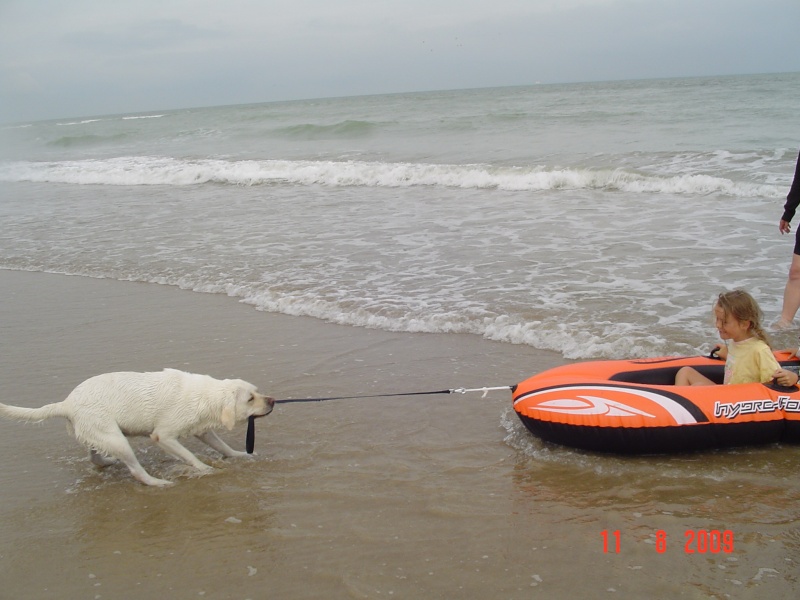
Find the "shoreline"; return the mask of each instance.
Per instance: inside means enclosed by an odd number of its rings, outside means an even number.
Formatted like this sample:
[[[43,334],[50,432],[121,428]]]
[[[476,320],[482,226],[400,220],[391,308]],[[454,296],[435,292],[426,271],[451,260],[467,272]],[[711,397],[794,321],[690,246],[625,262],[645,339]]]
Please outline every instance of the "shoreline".
[[[68,372],[77,374],[75,384],[90,376],[114,370],[161,370],[166,366],[221,377],[240,377],[264,386],[283,386],[291,398],[306,390],[351,394],[419,391],[405,386],[393,390],[407,375],[415,384],[432,381],[434,388],[485,387],[515,383],[540,370],[568,362],[555,352],[488,340],[469,334],[393,332],[335,324],[308,317],[265,312],[229,296],[193,292],[172,286],[38,272],[0,269],[0,292],[5,298],[0,314],[4,328],[11,328],[3,338],[4,351],[0,369],[4,372],[36,364],[49,378],[62,378]],[[369,362],[385,380],[358,378],[369,366]],[[321,371],[328,379],[315,379],[310,369],[316,364],[328,366]],[[358,383],[354,388],[347,388],[348,366]],[[485,362],[485,374],[479,370]]]

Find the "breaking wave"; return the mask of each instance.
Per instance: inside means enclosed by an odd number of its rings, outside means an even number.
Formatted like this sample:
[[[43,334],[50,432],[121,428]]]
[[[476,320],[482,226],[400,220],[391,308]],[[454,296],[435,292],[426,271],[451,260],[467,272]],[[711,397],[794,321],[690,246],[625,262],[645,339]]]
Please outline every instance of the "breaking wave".
[[[779,198],[784,192],[783,186],[735,181],[722,177],[700,174],[688,174],[669,176],[639,173],[623,169],[496,166],[481,164],[440,164],[349,161],[178,159],[169,157],[149,157],[145,156],[89,160],[42,162],[20,161],[0,163],[0,182],[42,182],[84,185],[117,185],[126,186],[149,185],[179,186],[209,184],[254,186],[274,184],[403,188],[417,186],[443,187],[469,189],[495,189],[508,191],[581,190],[582,189],[650,194],[671,194],[694,195],[722,194],[737,197]]]

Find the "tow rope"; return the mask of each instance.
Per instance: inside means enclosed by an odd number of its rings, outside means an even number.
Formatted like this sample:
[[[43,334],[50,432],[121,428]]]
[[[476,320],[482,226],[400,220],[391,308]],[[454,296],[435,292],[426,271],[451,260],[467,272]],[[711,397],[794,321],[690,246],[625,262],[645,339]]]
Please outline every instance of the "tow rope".
[[[295,403],[318,402],[332,400],[394,397],[420,395],[453,394],[457,393],[464,394],[471,392],[482,392],[482,398],[485,398],[490,391],[503,390],[513,390],[516,386],[510,386],[506,386],[471,388],[458,388],[430,391],[381,394],[372,394],[349,396],[280,399],[275,400],[275,404],[282,403]],[[252,454],[254,449],[255,427],[255,415],[248,418],[248,426],[246,436],[246,450],[248,454]]]

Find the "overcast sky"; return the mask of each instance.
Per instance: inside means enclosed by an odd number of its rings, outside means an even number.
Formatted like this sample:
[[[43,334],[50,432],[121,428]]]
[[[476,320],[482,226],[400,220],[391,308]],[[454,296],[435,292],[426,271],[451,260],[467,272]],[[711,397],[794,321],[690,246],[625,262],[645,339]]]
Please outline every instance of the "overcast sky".
[[[800,0],[0,0],[0,122],[5,122],[322,97],[565,82],[800,71],[798,39]]]

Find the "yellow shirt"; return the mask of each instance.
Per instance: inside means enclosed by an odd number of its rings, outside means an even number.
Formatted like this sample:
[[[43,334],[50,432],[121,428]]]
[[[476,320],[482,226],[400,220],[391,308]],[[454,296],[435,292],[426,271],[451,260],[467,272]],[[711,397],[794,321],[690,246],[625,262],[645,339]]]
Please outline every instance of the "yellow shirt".
[[[772,379],[775,372],[780,366],[769,346],[758,338],[753,337],[740,342],[731,342],[728,347],[728,354],[725,367],[724,384],[756,383],[767,383]]]

